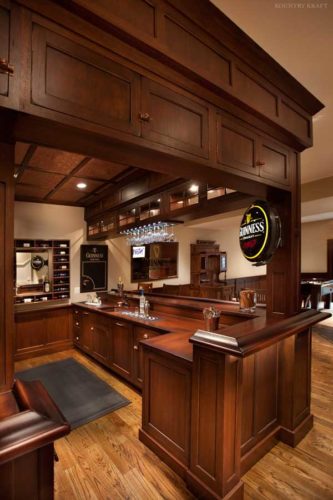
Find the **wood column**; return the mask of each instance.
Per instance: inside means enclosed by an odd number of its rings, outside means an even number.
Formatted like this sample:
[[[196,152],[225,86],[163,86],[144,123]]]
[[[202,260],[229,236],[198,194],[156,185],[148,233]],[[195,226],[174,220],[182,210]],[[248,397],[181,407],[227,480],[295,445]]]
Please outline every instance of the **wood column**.
[[[11,388],[13,381],[13,346],[14,324],[13,291],[13,261],[14,257],[13,253],[14,245],[14,179],[13,175],[14,171],[14,145],[0,142],[0,392]]]
[[[288,316],[296,313],[300,311],[300,263],[301,241],[300,188],[300,166],[299,155],[296,153],[290,153],[289,157],[291,176],[291,192],[273,190],[268,193],[268,200],[277,210],[281,219],[282,231],[282,246],[276,252],[273,257],[272,262],[267,265],[267,318],[279,316],[279,317]]]
[[[289,445],[295,447],[313,426],[313,417],[310,412],[311,394],[311,328],[308,328],[303,331],[284,340],[279,345],[279,395],[278,399],[279,415],[279,423],[281,427],[279,434],[280,440]]]
[[[198,346],[194,346],[192,393],[191,452],[190,457],[190,469],[187,473],[187,481],[191,490],[201,497],[243,499],[243,484],[240,480],[240,468],[241,382],[242,360]]]

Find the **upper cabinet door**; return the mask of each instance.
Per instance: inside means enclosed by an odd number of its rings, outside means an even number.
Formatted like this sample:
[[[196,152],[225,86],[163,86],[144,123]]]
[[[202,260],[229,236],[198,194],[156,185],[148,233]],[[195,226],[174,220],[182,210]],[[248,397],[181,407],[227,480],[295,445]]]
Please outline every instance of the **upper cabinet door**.
[[[19,99],[19,82],[18,78],[19,74],[19,62],[20,40],[16,33],[19,25],[19,13],[15,7],[12,9],[16,11],[16,16],[12,15],[10,10],[0,5],[0,57],[1,61],[0,70],[0,105],[5,107],[16,108],[18,107]]]
[[[259,154],[260,158],[259,162],[260,166],[259,175],[264,178],[269,179],[278,183],[288,185],[290,184],[290,176],[289,153],[288,149],[273,141],[262,138],[261,141],[261,145]]]
[[[227,167],[256,175],[258,175],[258,167],[256,157],[258,146],[257,144],[258,140],[257,135],[249,128],[238,123],[238,121],[225,116],[224,114],[218,114],[217,121],[217,162]]]
[[[179,89],[179,93],[143,77],[142,82],[142,108],[140,114],[142,125],[142,136],[154,142],[165,145],[190,154],[205,158],[209,157],[208,126],[208,107],[196,100],[183,95]]]
[[[64,114],[69,117],[78,118],[87,122],[133,134],[140,135],[140,123],[138,118],[139,90],[140,79],[139,75],[118,63],[77,43],[44,28],[34,24],[32,40],[33,53],[32,64],[32,103]]]

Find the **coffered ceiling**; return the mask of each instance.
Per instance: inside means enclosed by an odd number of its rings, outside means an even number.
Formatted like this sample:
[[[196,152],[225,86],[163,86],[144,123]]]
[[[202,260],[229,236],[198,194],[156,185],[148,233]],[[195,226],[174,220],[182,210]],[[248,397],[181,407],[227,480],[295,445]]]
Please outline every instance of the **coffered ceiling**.
[[[106,190],[113,186],[117,188],[118,184],[130,177],[135,172],[140,170],[129,166],[88,157],[81,155],[35,145],[17,142],[15,149],[15,158],[16,196],[17,200],[85,206],[93,202]]]

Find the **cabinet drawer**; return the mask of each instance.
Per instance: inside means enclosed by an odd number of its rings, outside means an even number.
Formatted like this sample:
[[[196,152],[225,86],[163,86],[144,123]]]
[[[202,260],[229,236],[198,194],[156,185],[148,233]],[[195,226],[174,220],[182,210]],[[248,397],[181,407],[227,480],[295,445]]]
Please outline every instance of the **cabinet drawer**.
[[[34,25],[32,39],[33,54],[32,71],[32,102],[47,109],[52,110],[96,124],[134,134],[139,136],[140,124],[138,119],[139,81],[139,76],[120,64],[39,25]]]

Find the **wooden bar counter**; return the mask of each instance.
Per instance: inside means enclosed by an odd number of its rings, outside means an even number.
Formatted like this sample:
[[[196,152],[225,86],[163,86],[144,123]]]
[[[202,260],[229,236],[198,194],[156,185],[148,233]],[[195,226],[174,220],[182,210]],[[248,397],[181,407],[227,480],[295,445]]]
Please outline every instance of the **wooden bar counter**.
[[[243,498],[243,484],[240,477],[280,440],[291,446],[296,446],[313,425],[313,418],[310,412],[311,374],[311,327],[330,315],[307,310],[284,319],[269,319],[262,313],[244,321],[239,315],[239,322],[214,332],[198,330],[192,335],[188,332],[179,332],[142,341],[144,359],[143,420],[139,438],[185,479],[189,488],[201,498]]]

